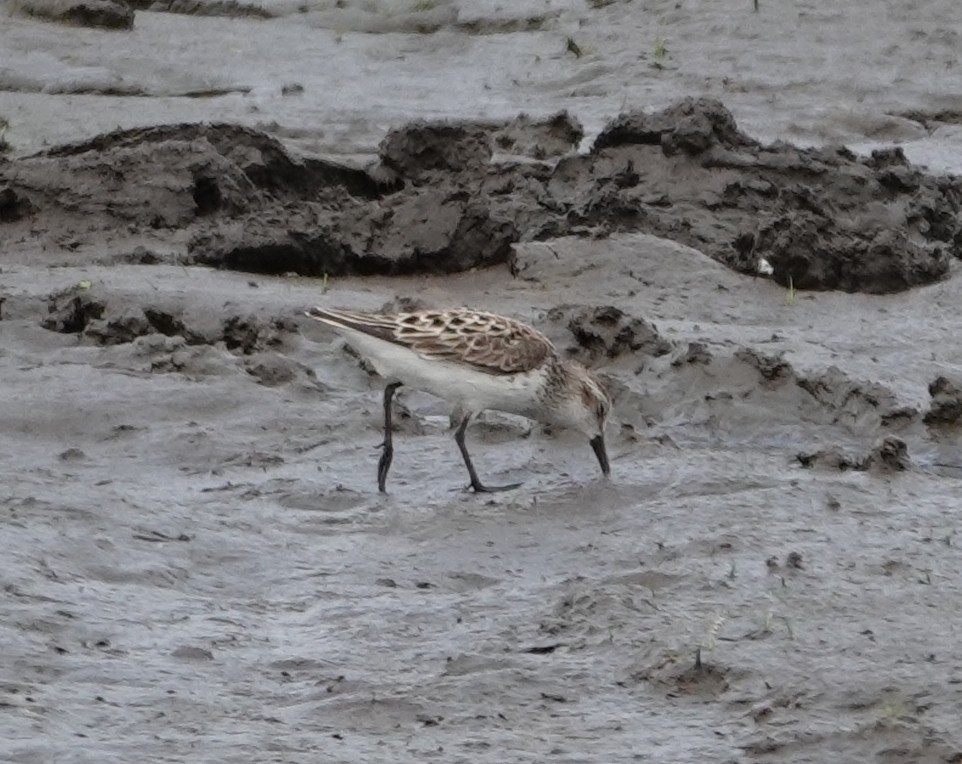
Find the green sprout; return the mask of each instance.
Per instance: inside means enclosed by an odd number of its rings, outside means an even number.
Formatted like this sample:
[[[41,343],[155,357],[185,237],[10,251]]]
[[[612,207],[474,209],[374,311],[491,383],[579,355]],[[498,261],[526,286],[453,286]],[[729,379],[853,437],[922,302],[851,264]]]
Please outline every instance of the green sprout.
[[[788,281],[788,286],[786,296],[786,304],[791,305],[795,303],[797,293],[793,283],[793,280],[791,276],[789,276]]]
[[[654,58],[660,60],[666,58],[669,52],[667,46],[667,41],[662,37],[660,36],[655,39],[655,46],[653,52]]]

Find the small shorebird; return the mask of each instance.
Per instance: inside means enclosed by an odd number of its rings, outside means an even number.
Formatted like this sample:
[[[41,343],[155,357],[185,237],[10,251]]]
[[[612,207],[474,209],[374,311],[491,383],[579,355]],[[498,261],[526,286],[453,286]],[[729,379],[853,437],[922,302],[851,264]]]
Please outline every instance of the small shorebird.
[[[467,309],[423,310],[386,315],[316,307],[306,310],[306,315],[330,326],[343,336],[388,382],[384,392],[384,444],[378,467],[378,488],[383,493],[393,454],[392,431],[392,399],[401,384],[430,393],[454,404],[452,423],[458,422],[455,438],[475,493],[514,489],[521,484],[487,487],[479,479],[465,444],[465,431],[472,416],[486,409],[498,410],[581,431],[587,435],[604,475],[610,471],[603,435],[611,401],[598,379],[582,365],[561,357],[546,336],[526,324],[499,315]]]

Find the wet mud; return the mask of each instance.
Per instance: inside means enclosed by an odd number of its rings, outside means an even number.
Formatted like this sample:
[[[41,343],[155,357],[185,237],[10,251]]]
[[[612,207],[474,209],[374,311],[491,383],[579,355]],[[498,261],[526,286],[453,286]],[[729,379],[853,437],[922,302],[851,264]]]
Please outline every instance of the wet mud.
[[[504,267],[455,276],[347,278],[324,282],[156,263],[42,267],[5,264],[3,448],[7,552],[5,638],[12,657],[3,687],[6,754],[15,762],[59,758],[77,744],[51,735],[53,715],[93,750],[113,744],[129,752],[132,730],[158,730],[148,755],[177,761],[198,745],[211,760],[228,760],[246,749],[294,760],[339,745],[343,761],[388,747],[403,759],[430,744],[483,760],[501,760],[504,747],[537,756],[562,747],[576,755],[570,729],[592,740],[595,760],[617,760],[625,746],[658,752],[656,760],[692,760],[722,746],[730,760],[818,760],[837,751],[878,756],[896,748],[914,761],[939,761],[957,752],[954,690],[938,679],[955,668],[954,638],[924,617],[955,602],[953,515],[960,453],[930,416],[953,390],[931,372],[959,362],[950,344],[933,362],[917,337],[892,335],[933,310],[955,313],[954,283],[943,282],[921,300],[907,294],[895,322],[885,297],[847,306],[849,331],[831,317],[850,296],[828,293],[786,304],[785,292],[768,280],[744,277],[692,250],[651,237],[631,235],[519,245],[515,256],[525,278]],[[471,292],[487,306],[532,320],[564,350],[595,366],[615,398],[610,440],[614,478],[602,482],[582,439],[491,413],[469,433],[479,467],[495,481],[524,480],[520,491],[483,499],[462,491],[464,479],[442,405],[414,392],[401,393],[391,495],[381,497],[375,483],[381,386],[349,348],[295,318],[310,303],[380,308],[452,304]],[[879,375],[867,357],[894,343],[911,375]],[[667,745],[646,734],[639,714],[678,732]],[[671,725],[680,708],[707,730],[700,736]],[[279,727],[290,737],[268,752],[256,740]],[[862,364],[836,350],[857,336]],[[613,279],[585,276],[586,259]],[[263,697],[273,698],[277,711],[263,715]],[[830,710],[844,725],[819,721]],[[647,286],[623,274],[644,272]]]
[[[922,134],[949,146],[958,111],[942,56],[954,43],[942,19],[912,13],[893,48],[906,94],[865,121],[846,112],[865,146],[759,139],[740,124],[771,124],[745,103],[823,103],[804,88],[834,93],[807,46],[771,101],[766,7],[737,20],[757,46],[713,48],[729,21],[707,6],[695,15],[673,3],[645,3],[643,18],[686,33],[639,52],[637,28],[614,23],[598,38],[562,4],[520,4],[505,11],[440,3],[391,16],[378,4],[313,4],[292,17],[316,36],[328,21],[375,36],[395,69],[425,57],[436,73],[522,34],[532,54],[513,76],[558,95],[533,117],[460,107],[396,121],[366,104],[354,127],[365,137],[377,123],[379,146],[369,157],[323,156],[302,146],[340,140],[291,125],[203,119],[92,132],[86,122],[73,141],[0,156],[0,642],[0,759],[13,762],[242,761],[700,762],[962,761],[958,640],[950,617],[962,605],[957,530],[962,457],[962,325],[958,312],[961,181],[937,163],[928,169],[906,158],[919,146],[867,145],[872,138]],[[611,479],[604,480],[583,437],[489,411],[467,433],[479,473],[493,483],[523,483],[516,492],[471,495],[442,401],[400,389],[389,495],[376,491],[384,384],[351,348],[302,314],[309,305],[391,310],[467,304],[516,316],[542,329],[561,352],[592,366],[612,394]],[[140,5],[124,39],[234,15],[237,78],[145,80],[132,69],[116,93],[223,91],[206,106],[212,116],[262,87],[245,67],[254,28],[288,30],[288,7],[211,2]],[[646,108],[584,109],[585,93],[640,62],[646,78],[673,93]],[[0,117],[22,122],[25,91],[58,106],[104,72],[52,79],[44,93],[0,70]],[[848,8],[792,10],[791,28],[836,39]],[[746,75],[709,88],[695,67],[737,54]],[[311,103],[313,80],[280,69],[288,103]],[[55,37],[58,25],[16,13],[6,28]],[[592,3],[594,22],[640,13],[637,4]],[[618,67],[598,44],[632,40]],[[945,98],[927,98],[937,62]],[[101,30],[66,27],[86,45]],[[555,81],[538,80],[547,47]],[[686,62],[684,41],[701,40],[700,55]]]

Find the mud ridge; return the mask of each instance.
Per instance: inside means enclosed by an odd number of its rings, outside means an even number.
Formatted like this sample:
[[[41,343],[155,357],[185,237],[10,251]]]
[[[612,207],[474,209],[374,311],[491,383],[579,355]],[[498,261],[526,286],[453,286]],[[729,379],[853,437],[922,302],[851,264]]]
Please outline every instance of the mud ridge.
[[[910,469],[911,463],[906,443],[898,437],[889,436],[881,440],[863,457],[848,455],[842,448],[835,446],[820,449],[814,452],[806,452],[795,455],[798,463],[805,468],[819,468],[843,471],[849,470],[866,471],[882,474],[892,474]]]
[[[25,15],[49,21],[64,23],[70,25],[115,30],[133,30],[135,13],[133,7],[123,0],[16,0],[12,5],[13,9]]]
[[[672,344],[661,336],[654,325],[640,318],[628,316],[625,312],[614,306],[561,305],[549,310],[546,317],[549,321],[563,325],[573,335],[576,345],[567,350],[587,365],[610,361],[627,354],[636,354],[657,357],[667,354],[672,348]]]
[[[879,383],[856,379],[834,366],[817,373],[801,373],[781,355],[764,353],[752,348],[741,348],[728,352],[708,348],[700,343],[691,343],[684,347],[674,348],[662,358],[652,358],[634,370],[636,377],[621,375],[609,384],[620,411],[650,412],[653,420],[669,426],[702,427],[724,439],[766,440],[781,447],[797,443],[802,432],[810,433],[813,425],[858,442],[897,434],[914,434],[921,417],[919,411],[901,403],[893,392]],[[637,424],[626,414],[629,424]]]
[[[289,317],[260,317],[236,314],[223,316],[217,326],[211,328],[199,324],[195,326],[182,309],[149,303],[131,304],[129,300],[114,299],[93,288],[82,285],[69,288],[50,296],[42,326],[51,331],[66,334],[76,334],[99,345],[108,346],[129,343],[138,338],[153,335],[181,338],[186,345],[211,345],[222,343],[227,350],[243,355],[250,355],[267,350],[283,350],[298,333],[297,324]]]
[[[183,124],[114,132],[0,165],[0,221],[10,234],[49,243],[62,261],[76,262],[87,255],[63,252],[64,242],[81,242],[99,230],[110,240],[183,231],[185,261],[253,272],[313,275],[447,273],[508,262],[514,242],[573,234],[603,237],[617,231],[643,231],[693,246],[740,272],[756,274],[764,259],[779,283],[796,288],[887,293],[935,281],[947,275],[950,257],[962,254],[962,179],[927,175],[892,148],[861,159],[845,148],[801,149],[782,142],[765,146],[740,132],[731,114],[717,100],[689,98],[656,114],[628,113],[612,121],[586,156],[573,153],[583,133],[579,124],[563,113],[539,122],[525,117],[503,123],[413,123],[390,132],[381,143],[378,163],[365,170],[290,154],[277,140],[255,130],[224,124]],[[516,158],[495,161],[495,148]]]
[[[930,426],[950,426],[962,423],[962,383],[944,376],[940,376],[929,385],[929,393],[932,399],[928,410],[924,416],[924,422]]]

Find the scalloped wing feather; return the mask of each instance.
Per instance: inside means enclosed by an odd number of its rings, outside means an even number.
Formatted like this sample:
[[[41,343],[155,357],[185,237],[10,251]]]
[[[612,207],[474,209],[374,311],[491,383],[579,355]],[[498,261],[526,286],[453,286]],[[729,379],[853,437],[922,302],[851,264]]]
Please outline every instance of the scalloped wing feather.
[[[542,333],[516,320],[490,313],[466,309],[426,310],[391,315],[313,308],[307,314],[326,323],[348,327],[411,349],[425,358],[465,364],[484,372],[494,374],[510,374],[533,371],[555,352],[553,345]]]

